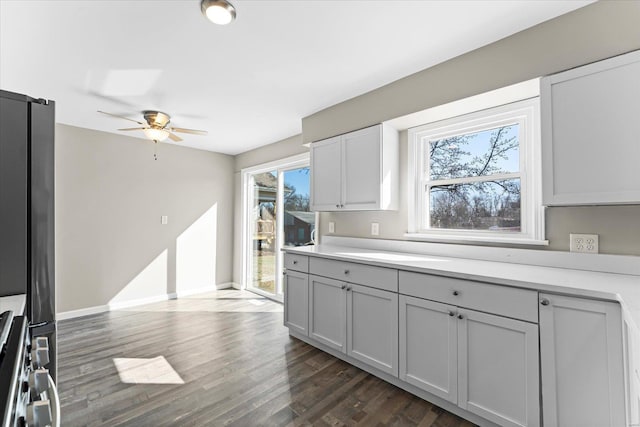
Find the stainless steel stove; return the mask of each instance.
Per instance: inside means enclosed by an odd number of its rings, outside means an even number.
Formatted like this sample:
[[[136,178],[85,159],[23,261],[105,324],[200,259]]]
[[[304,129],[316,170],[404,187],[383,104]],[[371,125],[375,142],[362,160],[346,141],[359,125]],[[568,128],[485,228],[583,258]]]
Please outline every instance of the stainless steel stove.
[[[13,311],[6,311],[0,315],[0,413],[2,417],[1,427],[60,427],[60,405],[56,386],[48,370],[43,367],[49,363],[50,355],[47,337],[36,337],[32,343],[30,337],[29,326],[26,316],[14,316]]]

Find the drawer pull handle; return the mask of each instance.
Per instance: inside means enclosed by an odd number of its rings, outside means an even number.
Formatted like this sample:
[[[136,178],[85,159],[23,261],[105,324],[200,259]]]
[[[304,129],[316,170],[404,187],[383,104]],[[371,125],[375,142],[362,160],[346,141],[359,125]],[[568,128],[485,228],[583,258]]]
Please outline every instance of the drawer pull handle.
[[[295,266],[297,264],[297,260],[294,260],[293,263]]]
[[[453,311],[449,311],[449,316],[453,317],[455,314]]]
[[[456,296],[460,295],[459,294],[459,292],[457,291],[453,291],[453,295]]]
[[[458,319],[463,319],[463,315],[461,314],[459,314],[458,317]]]
[[[546,306],[550,304],[550,301],[548,299],[544,298],[540,301],[540,303],[541,305]]]
[[[344,269],[344,274],[347,275],[349,274],[349,270],[347,268],[345,271]]]
[[[341,288],[343,291],[346,287],[346,285],[342,285]]]

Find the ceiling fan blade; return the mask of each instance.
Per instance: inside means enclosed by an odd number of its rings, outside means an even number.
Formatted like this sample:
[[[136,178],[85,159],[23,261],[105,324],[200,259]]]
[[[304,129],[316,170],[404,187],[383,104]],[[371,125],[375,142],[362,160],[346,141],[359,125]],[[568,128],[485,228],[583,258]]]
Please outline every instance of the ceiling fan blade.
[[[147,128],[142,127],[138,127],[136,128],[128,128],[116,129],[119,131],[128,131],[143,130]]]
[[[191,134],[198,135],[208,135],[208,131],[190,129],[182,128],[170,128],[171,131],[174,132]]]
[[[182,138],[170,132],[169,133],[169,137],[172,141],[177,142],[183,141],[182,140]]]
[[[106,115],[131,121],[141,125],[145,125],[145,123],[132,119],[122,116],[106,112],[98,110],[98,112]]]

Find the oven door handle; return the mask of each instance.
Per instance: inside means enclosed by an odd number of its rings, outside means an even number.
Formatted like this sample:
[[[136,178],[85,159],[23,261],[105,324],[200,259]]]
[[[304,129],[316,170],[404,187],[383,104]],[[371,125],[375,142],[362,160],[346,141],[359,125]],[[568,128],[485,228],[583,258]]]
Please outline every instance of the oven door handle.
[[[60,406],[60,401],[58,391],[56,385],[53,380],[50,374],[48,374],[49,391],[50,397],[52,401],[52,408],[51,406],[52,414],[52,427],[60,427],[60,419],[61,415]]]

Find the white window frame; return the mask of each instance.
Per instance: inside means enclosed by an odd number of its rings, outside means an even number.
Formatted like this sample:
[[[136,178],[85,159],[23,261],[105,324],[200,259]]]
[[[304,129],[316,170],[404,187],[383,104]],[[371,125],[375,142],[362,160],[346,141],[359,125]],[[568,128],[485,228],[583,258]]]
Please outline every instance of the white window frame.
[[[539,97],[535,97],[411,128],[408,132],[408,207],[409,217],[407,238],[411,239],[432,241],[477,242],[542,245],[548,244],[544,237],[544,208],[542,204],[541,179],[540,106]],[[520,178],[521,192],[521,232],[502,232],[486,230],[438,229],[429,227],[429,209],[426,189],[430,182],[428,170],[428,153],[423,153],[428,144],[420,141],[426,140],[436,140],[462,134],[472,133],[496,128],[511,124],[519,124],[519,173],[499,174],[483,177],[474,177],[445,180],[437,180],[438,184],[474,182],[485,180],[494,180]]]
[[[284,182],[283,177],[284,172],[293,169],[304,167],[310,167],[310,153],[304,153],[282,159],[245,168],[241,170],[241,181],[242,201],[241,205],[242,235],[242,266],[241,289],[253,292],[279,302],[283,302],[283,294],[277,294],[277,290],[282,288],[280,283],[284,266],[284,257],[280,250],[276,251],[276,294],[273,295],[250,286],[251,268],[251,261],[248,254],[253,246],[252,235],[249,225],[249,208],[253,202],[253,192],[248,190],[252,175],[262,173],[277,171],[278,175],[278,188],[276,206],[277,212],[284,212],[283,187]],[[277,215],[276,220],[277,231],[276,236],[276,247],[280,249],[284,246],[283,225],[283,215]],[[319,234],[319,213],[315,212],[315,239]]]

